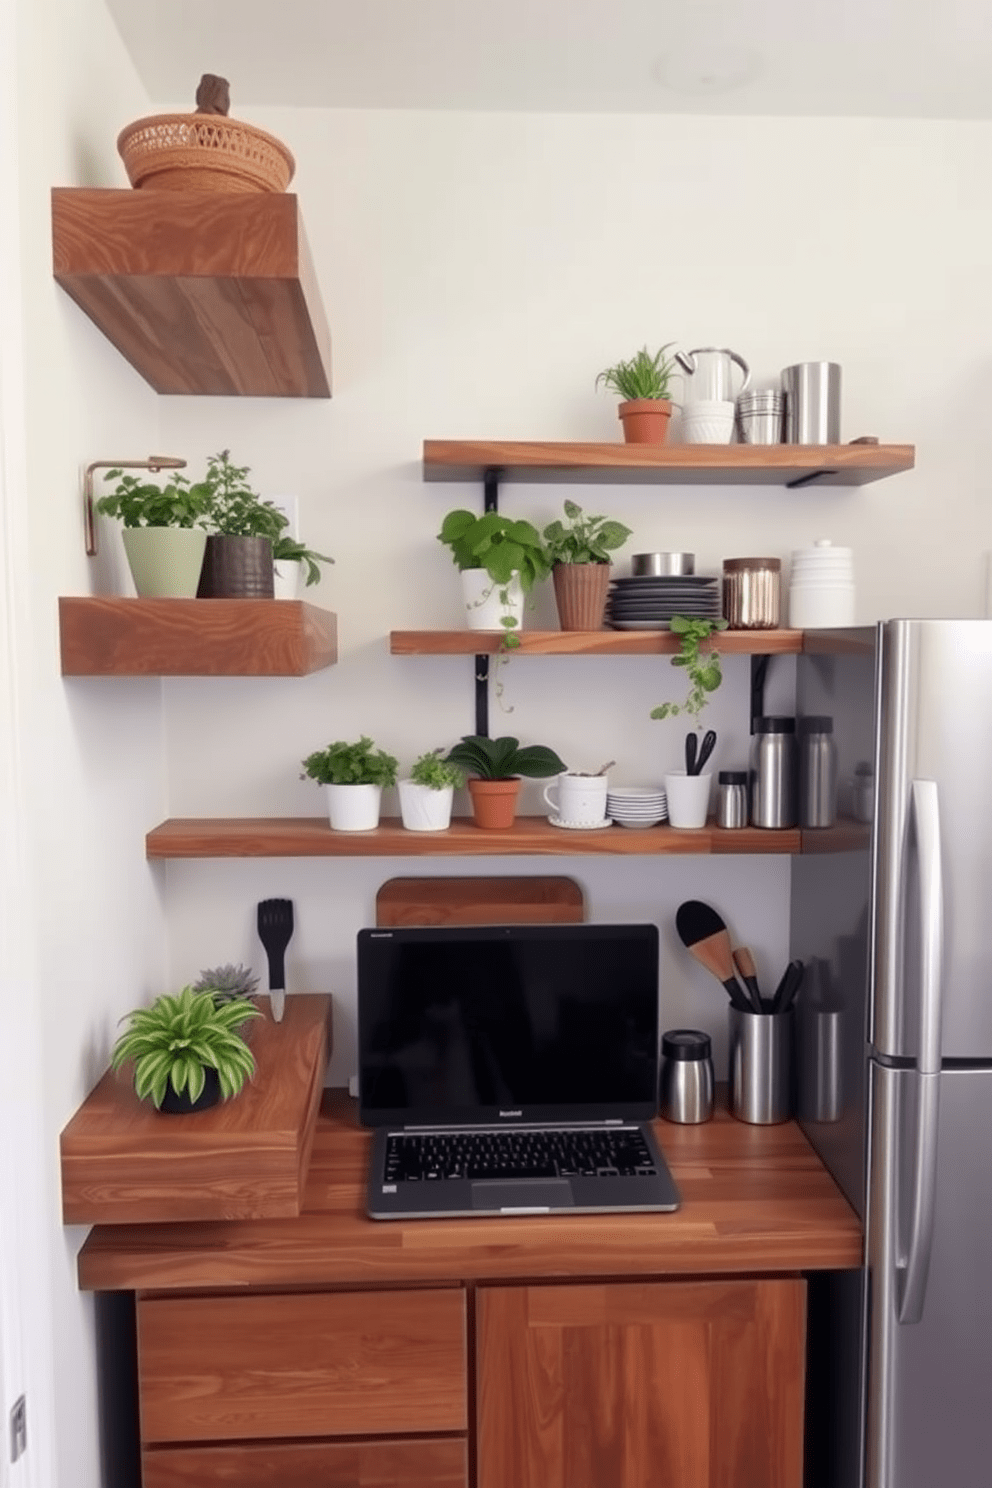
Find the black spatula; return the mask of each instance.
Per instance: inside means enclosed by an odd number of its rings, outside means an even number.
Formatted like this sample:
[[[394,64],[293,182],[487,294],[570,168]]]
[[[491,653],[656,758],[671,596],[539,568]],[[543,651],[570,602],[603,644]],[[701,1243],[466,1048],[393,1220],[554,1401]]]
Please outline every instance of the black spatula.
[[[258,935],[268,956],[270,998],[273,1021],[282,1021],[285,1002],[285,974],[284,957],[286,948],[292,936],[294,927],[293,904],[291,900],[274,898],[259,902],[257,916]]]
[[[712,907],[700,901],[689,900],[679,906],[676,915],[676,928],[683,943],[694,957],[722,983],[729,994],[732,1006],[741,1011],[756,1011],[735,975],[730,938],[725,922]]]

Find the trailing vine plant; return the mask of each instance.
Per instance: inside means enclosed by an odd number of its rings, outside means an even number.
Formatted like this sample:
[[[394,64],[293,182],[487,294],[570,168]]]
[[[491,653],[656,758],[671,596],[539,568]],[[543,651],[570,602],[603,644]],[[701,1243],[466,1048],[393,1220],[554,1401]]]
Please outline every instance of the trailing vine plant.
[[[721,659],[712,641],[713,634],[728,627],[726,619],[706,619],[676,615],[669,622],[669,630],[679,638],[680,649],[671,659],[671,665],[685,670],[689,686],[687,697],[683,703],[665,702],[652,709],[650,715],[651,719],[663,719],[687,713],[698,723],[700,714],[709,701],[710,695],[718,689],[722,681]],[[712,643],[703,651],[703,644]]]

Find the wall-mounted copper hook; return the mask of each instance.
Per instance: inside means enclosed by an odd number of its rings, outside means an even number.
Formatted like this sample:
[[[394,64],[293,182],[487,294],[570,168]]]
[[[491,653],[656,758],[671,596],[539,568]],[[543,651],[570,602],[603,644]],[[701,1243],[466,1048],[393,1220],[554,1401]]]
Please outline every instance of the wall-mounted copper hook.
[[[84,477],[84,523],[86,552],[88,556],[96,556],[98,550],[93,505],[93,474],[96,470],[121,468],[134,469],[144,469],[154,473],[167,469],[178,469],[186,467],[187,461],[181,458],[160,456],[150,456],[145,460],[113,460],[92,462],[86,467]]]

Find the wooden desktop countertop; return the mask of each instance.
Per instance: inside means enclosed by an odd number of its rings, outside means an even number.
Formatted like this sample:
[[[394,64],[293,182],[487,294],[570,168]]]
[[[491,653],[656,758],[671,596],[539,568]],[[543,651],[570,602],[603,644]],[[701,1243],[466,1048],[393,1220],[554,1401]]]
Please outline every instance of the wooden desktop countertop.
[[[682,1207],[673,1214],[464,1219],[375,1222],[365,1217],[364,1194],[369,1135],[357,1126],[356,1103],[339,1091],[324,1092],[300,1216],[296,1218],[101,1225],[92,1230],[79,1255],[79,1284],[87,1290],[261,1289],[446,1284],[477,1280],[719,1275],[854,1268],[862,1264],[863,1226],[795,1123],[762,1128],[738,1123],[721,1107],[710,1123],[682,1127],[658,1120],[655,1131],[682,1196]]]

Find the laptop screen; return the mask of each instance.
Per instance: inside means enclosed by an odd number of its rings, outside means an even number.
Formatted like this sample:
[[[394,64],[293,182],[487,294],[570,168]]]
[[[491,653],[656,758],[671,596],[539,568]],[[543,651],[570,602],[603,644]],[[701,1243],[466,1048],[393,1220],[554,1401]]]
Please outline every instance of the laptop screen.
[[[583,924],[362,930],[358,936],[359,1117],[365,1125],[425,1125],[651,1118],[657,1110],[658,990],[658,932],[654,925]]]

